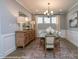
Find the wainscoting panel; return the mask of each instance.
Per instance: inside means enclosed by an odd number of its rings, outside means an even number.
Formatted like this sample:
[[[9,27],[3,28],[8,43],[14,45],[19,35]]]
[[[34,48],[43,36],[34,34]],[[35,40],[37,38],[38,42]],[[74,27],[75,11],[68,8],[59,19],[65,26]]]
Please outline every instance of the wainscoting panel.
[[[74,44],[74,45],[78,47],[78,32],[77,31],[73,31],[67,30],[67,40]]]
[[[66,38],[66,30],[61,30],[60,33],[61,31],[60,35],[62,38]]]
[[[2,38],[3,42],[2,40],[3,44],[3,57],[7,56],[9,54],[15,50],[16,50],[15,39],[15,34],[13,33],[9,33],[11,34],[6,34],[2,35]]]

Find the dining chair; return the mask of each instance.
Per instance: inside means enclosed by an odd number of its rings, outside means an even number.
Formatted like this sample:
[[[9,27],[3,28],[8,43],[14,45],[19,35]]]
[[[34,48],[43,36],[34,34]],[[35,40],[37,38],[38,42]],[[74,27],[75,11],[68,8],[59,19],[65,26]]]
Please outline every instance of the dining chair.
[[[54,45],[54,40],[55,40],[53,36],[46,36],[45,39],[45,58],[46,56],[47,49],[52,49],[53,51],[54,58],[55,56]]]

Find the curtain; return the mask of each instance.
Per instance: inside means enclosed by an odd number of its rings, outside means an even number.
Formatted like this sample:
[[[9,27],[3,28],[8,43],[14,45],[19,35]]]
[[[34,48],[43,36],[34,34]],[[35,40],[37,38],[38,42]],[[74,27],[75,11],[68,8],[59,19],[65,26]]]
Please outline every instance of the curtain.
[[[59,33],[60,31],[60,15],[57,15],[56,18],[56,29]]]

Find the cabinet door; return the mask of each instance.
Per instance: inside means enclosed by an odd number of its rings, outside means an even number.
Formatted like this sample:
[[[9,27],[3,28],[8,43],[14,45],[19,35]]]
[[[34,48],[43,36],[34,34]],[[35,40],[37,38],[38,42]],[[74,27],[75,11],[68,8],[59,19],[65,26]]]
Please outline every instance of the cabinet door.
[[[17,42],[16,45],[19,46],[24,46],[25,45],[24,42],[25,38],[17,38],[16,41]]]

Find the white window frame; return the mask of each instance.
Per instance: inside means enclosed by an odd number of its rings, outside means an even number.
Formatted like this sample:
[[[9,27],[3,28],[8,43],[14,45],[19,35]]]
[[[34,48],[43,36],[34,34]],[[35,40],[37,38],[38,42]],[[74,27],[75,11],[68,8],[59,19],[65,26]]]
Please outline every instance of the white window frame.
[[[43,22],[43,17],[41,16],[42,17],[37,17],[37,22],[38,24],[42,24]],[[41,23],[38,18],[42,18],[41,21]]]
[[[56,24],[56,20],[57,22],[56,17],[51,17],[51,18],[51,22],[52,24]],[[54,19],[52,19],[52,18],[56,18]],[[54,20],[54,22],[52,21]]]
[[[47,22],[45,21],[46,19],[45,18],[48,18],[48,17],[44,17],[44,22],[45,24],[50,24],[51,21],[49,17],[49,22]],[[48,20],[48,19],[47,20]]]

